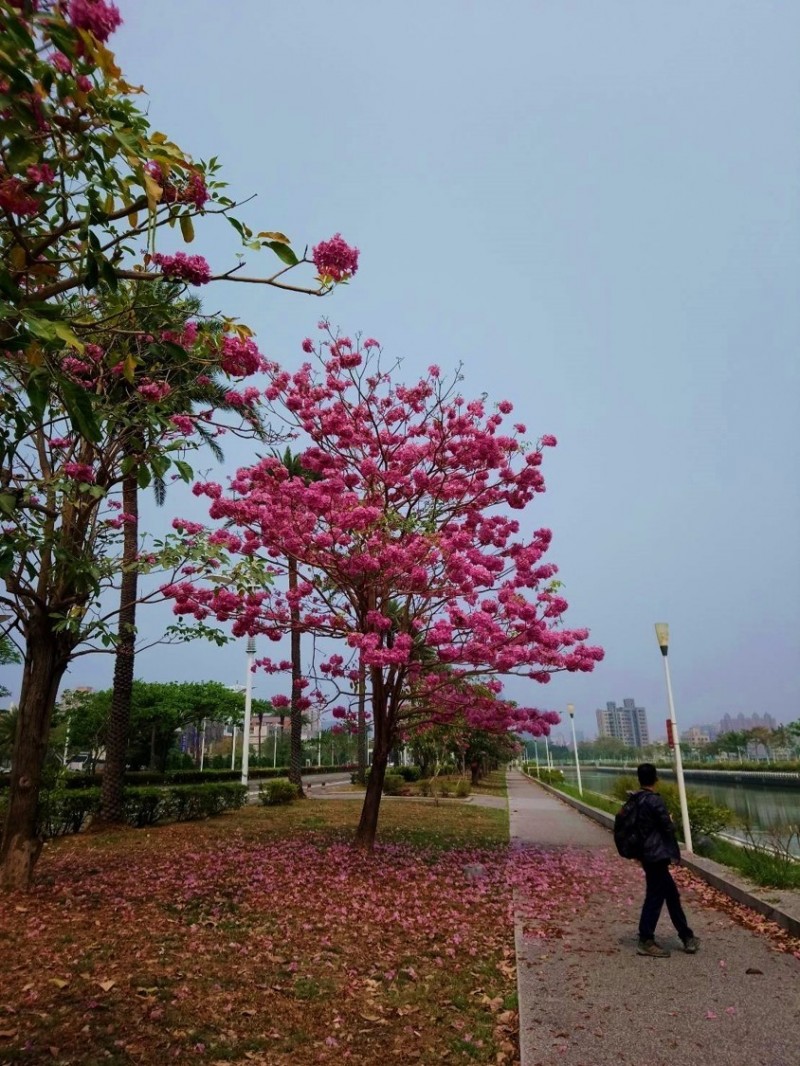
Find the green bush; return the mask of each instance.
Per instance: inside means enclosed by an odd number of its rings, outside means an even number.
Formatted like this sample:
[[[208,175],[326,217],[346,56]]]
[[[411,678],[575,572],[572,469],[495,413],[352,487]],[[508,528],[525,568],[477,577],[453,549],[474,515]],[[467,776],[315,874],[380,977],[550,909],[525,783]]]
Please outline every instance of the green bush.
[[[124,789],[123,796],[125,820],[136,828],[141,828],[153,825],[170,813],[170,806],[168,794],[164,789],[153,786],[139,786]]]
[[[298,798],[297,787],[287,778],[274,778],[261,785],[259,791],[259,797],[262,805],[267,806],[289,804]]]
[[[456,782],[455,791],[456,798],[464,798],[469,796],[471,792],[470,782],[465,778],[461,778]]]
[[[43,837],[50,838],[79,832],[89,816],[96,813],[100,805],[100,788],[76,790],[57,788],[52,790],[44,790],[40,795],[39,814],[39,831]]]
[[[385,774],[383,786],[383,793],[387,795],[394,796],[402,794],[405,783],[404,777],[400,774],[393,771]]]
[[[410,765],[406,766],[399,766],[393,769],[393,772],[399,773],[405,781],[411,783],[419,781],[421,775],[421,771],[419,767],[414,765]]]
[[[693,836],[709,836],[719,832],[735,822],[735,814],[729,808],[716,804],[710,797],[698,790],[689,788],[686,792],[687,806],[691,831]],[[678,787],[675,783],[660,781],[658,785],[658,792],[662,795],[675,825],[678,836],[682,839],[682,819]],[[621,801],[626,800],[628,792],[640,789],[636,777],[626,775],[615,780],[612,787],[612,794]]]
[[[427,797],[431,795],[432,789],[432,783],[430,779],[421,779],[418,783],[418,792],[420,796]]]

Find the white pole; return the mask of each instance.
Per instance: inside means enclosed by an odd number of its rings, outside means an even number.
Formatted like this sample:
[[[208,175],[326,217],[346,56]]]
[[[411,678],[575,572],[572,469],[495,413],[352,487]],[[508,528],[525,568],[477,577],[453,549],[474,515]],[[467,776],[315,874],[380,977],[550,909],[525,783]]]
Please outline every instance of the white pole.
[[[540,769],[538,751],[538,742],[534,739],[535,755],[535,759],[537,778],[541,777],[540,776]]]
[[[255,638],[249,637],[246,648],[247,662],[246,684],[245,691],[245,705],[243,729],[241,784],[247,785],[249,776],[249,747],[251,724],[252,692],[252,669],[255,652]]]
[[[235,770],[236,739],[237,735],[237,727],[235,723],[233,723],[232,730],[232,749],[231,766],[231,770]]]
[[[273,723],[273,769],[275,769],[277,764],[277,747],[278,731],[278,727],[277,723]]]
[[[317,712],[318,722],[317,730],[318,734],[317,739],[318,743],[317,760],[317,766],[321,768],[321,757],[322,751],[321,742],[322,738],[321,721],[321,709]]]
[[[203,717],[201,728],[201,740],[200,763],[200,771],[202,771],[204,767],[205,748],[206,726],[206,719]]]
[[[573,704],[568,704],[567,709],[570,717],[574,752],[576,766],[578,787],[580,796],[583,795],[581,774],[574,722],[574,713],[575,709]]]
[[[686,794],[679,733],[676,719],[668,660],[668,627],[666,623],[658,623],[656,627],[657,636],[663,657],[670,718],[672,725],[674,745],[676,776],[679,794],[685,850],[691,853],[693,849]]]
[[[546,750],[546,763],[548,772],[552,770],[551,758],[550,755],[548,738],[547,734],[544,735]]]

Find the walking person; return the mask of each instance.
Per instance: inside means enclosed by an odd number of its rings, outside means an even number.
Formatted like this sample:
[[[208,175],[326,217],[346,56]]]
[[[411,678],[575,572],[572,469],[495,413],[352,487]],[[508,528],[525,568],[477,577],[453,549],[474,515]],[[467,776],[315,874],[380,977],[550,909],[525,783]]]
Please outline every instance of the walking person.
[[[652,763],[641,763],[636,770],[641,792],[637,793],[638,809],[637,827],[643,844],[641,862],[645,874],[646,890],[640,918],[637,954],[657,958],[669,957],[671,953],[655,941],[655,930],[665,902],[669,916],[682,942],[685,953],[694,954],[698,949],[698,941],[688,923],[681,905],[679,892],[669,869],[670,862],[680,864],[680,852],[673,823],[663,798],[655,790],[658,779],[656,768]]]

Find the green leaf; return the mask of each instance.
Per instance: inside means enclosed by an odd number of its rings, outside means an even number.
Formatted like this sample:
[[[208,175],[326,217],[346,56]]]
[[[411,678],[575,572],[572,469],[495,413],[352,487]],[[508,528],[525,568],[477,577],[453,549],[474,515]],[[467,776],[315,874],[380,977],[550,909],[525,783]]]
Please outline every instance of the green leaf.
[[[146,465],[142,464],[137,471],[137,482],[140,488],[147,488],[151,481],[151,475],[149,470]]]
[[[180,227],[183,238],[186,243],[191,243],[194,239],[195,234],[191,217],[187,215],[180,215]]]
[[[175,460],[175,467],[183,481],[187,483],[191,481],[195,475],[191,465],[181,460]]]
[[[17,496],[12,493],[0,493],[0,511],[5,515],[9,516],[13,515],[17,505]]]
[[[65,406],[73,428],[85,438],[92,441],[97,441],[100,437],[100,430],[89,394],[84,389],[67,379],[63,379],[60,384]]]
[[[275,241],[266,241],[265,246],[270,248],[282,262],[290,266],[298,265],[299,261],[298,257],[290,247]]]

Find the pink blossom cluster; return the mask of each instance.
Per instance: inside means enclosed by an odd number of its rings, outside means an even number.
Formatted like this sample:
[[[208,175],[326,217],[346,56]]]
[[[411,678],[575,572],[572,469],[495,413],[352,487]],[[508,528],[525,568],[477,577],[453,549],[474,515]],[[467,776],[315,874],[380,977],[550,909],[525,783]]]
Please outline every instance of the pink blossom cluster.
[[[321,278],[339,282],[349,280],[358,270],[359,250],[348,245],[338,232],[330,240],[321,242],[312,249],[312,260]]]
[[[29,166],[26,171],[29,181],[35,184],[53,185],[56,176],[54,171],[50,165],[46,163]]]
[[[153,263],[160,268],[165,278],[172,280],[181,280],[190,284],[199,285],[207,283],[211,277],[211,270],[206,260],[201,255],[189,255],[179,252],[172,255],[165,255],[161,253],[155,253],[152,257]]]
[[[92,466],[88,464],[76,462],[66,462],[62,469],[65,476],[73,480],[84,483],[94,483],[96,475]]]
[[[196,171],[191,172],[185,181],[177,185],[166,176],[161,165],[153,160],[145,164],[144,169],[162,188],[162,203],[169,203],[179,202],[192,204],[199,209],[203,208],[209,197],[208,191],[202,174]]]
[[[29,193],[30,185],[13,176],[0,179],[0,210],[20,216],[30,216],[38,213],[41,206],[40,201]]]
[[[247,337],[243,338],[235,334],[228,334],[223,337],[220,353],[220,363],[223,370],[228,375],[238,377],[246,377],[267,369],[268,364],[251,338]]]
[[[103,0],[70,0],[68,11],[69,20],[76,29],[89,30],[100,42],[105,42],[108,38],[122,23],[122,18],[116,6]]]
[[[144,378],[137,388],[137,392],[144,398],[151,402],[158,402],[170,395],[172,388],[166,381],[155,382],[148,379]]]

